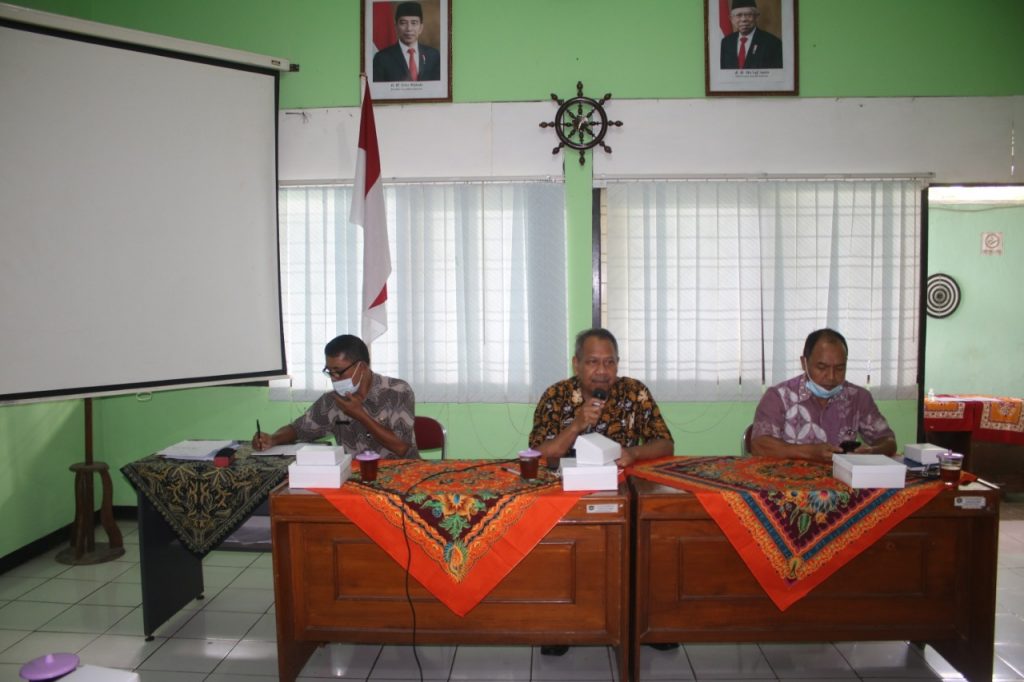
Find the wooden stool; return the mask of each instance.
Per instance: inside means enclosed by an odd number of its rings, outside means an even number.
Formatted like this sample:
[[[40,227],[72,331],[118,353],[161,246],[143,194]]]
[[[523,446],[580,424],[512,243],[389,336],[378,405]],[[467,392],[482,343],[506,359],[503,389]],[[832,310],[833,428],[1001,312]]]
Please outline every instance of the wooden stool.
[[[124,554],[123,539],[113,517],[112,496],[112,485],[108,465],[103,462],[79,462],[68,467],[75,475],[76,516],[72,528],[71,546],[56,555],[56,560],[64,564],[82,565],[95,564],[113,560]],[[109,542],[96,545],[94,534],[94,494],[92,474],[99,473],[103,492],[100,513],[101,524],[107,534]]]

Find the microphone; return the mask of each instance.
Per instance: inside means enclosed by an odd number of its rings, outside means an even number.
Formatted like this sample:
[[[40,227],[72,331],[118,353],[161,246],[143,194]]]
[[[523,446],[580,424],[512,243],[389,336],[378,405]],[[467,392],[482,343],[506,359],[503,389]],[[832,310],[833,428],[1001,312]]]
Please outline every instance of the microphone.
[[[602,389],[595,389],[592,394],[595,399],[603,401],[607,399],[608,395],[606,391]]]

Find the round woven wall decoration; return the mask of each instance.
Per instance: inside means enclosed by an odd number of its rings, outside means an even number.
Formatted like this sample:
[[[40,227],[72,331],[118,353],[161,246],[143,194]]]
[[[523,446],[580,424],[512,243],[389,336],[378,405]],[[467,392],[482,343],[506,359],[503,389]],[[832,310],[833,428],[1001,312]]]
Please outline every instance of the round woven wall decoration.
[[[956,281],[949,275],[938,273],[928,277],[926,295],[927,315],[936,318],[945,318],[952,314],[960,304],[960,290]]]

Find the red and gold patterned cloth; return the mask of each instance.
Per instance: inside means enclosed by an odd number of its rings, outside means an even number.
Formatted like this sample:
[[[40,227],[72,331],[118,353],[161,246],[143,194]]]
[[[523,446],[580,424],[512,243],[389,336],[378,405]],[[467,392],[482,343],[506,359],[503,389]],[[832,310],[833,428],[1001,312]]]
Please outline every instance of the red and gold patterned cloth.
[[[586,492],[563,492],[560,480],[543,468],[538,479],[527,481],[518,476],[518,462],[487,460],[380,460],[377,481],[363,484],[357,470],[342,488],[316,490],[363,531],[428,590],[460,617],[469,612],[517,565]]]
[[[910,482],[904,489],[852,489],[832,476],[831,464],[760,457],[672,457],[640,463],[631,469],[630,474],[693,493],[718,525],[777,607],[784,611],[941,491],[941,482]]]
[[[969,431],[973,438],[983,441],[1017,444],[1024,444],[1024,399],[1018,398],[966,394],[962,395],[939,395],[932,399],[924,399],[924,423],[926,431]]]

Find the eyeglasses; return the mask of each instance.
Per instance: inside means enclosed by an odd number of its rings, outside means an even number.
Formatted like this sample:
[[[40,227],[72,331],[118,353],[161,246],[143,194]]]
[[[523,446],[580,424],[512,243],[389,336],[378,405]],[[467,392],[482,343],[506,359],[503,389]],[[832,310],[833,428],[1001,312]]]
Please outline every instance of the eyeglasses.
[[[347,371],[359,363],[358,361],[352,363],[340,370],[326,367],[323,368],[322,373],[335,380],[340,380]]]

